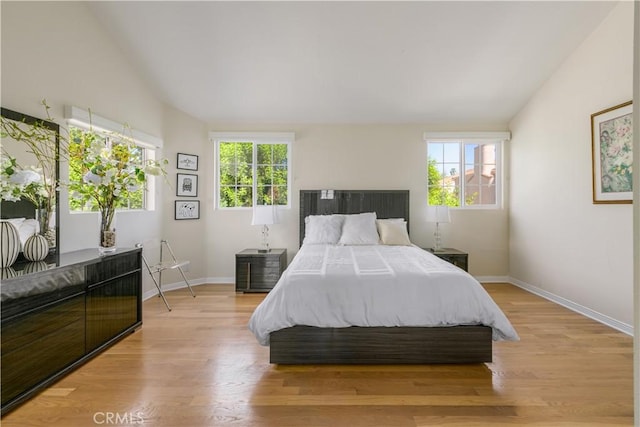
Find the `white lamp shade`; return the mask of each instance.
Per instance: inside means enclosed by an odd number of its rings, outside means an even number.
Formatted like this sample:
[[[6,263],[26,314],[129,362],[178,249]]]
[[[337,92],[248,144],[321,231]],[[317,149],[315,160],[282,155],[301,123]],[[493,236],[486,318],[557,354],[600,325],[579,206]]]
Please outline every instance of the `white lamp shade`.
[[[269,205],[258,205],[254,207],[253,212],[252,225],[270,225],[278,223],[278,219],[277,210],[275,206]]]
[[[449,206],[439,205],[437,206],[427,206],[427,221],[437,223],[447,223],[451,222]]]

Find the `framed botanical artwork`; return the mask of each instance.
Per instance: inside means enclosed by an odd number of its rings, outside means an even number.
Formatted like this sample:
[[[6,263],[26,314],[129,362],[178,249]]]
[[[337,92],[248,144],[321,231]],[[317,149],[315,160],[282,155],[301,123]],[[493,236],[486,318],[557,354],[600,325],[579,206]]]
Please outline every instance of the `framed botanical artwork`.
[[[177,153],[177,169],[189,170],[198,171],[198,156],[194,155],[181,153]]]
[[[197,197],[198,181],[198,175],[192,174],[185,174],[177,173],[177,180],[176,195],[180,197]]]
[[[200,214],[199,210],[200,208],[200,201],[196,200],[175,200],[175,220],[185,220],[200,219]]]
[[[632,108],[632,101],[591,114],[592,141],[593,204],[632,203]]]

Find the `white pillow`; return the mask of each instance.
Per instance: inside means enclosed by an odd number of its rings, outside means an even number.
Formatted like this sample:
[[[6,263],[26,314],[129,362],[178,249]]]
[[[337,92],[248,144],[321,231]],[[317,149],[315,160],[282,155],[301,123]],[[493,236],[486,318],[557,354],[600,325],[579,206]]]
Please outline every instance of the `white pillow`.
[[[361,213],[363,214],[345,215],[345,217],[339,244],[344,245],[377,245],[379,242],[379,237],[376,225],[376,213]]]
[[[22,224],[25,220],[27,218],[7,218],[9,219],[4,220],[10,223],[17,229],[19,229]]]
[[[22,223],[18,229],[20,240],[23,246],[29,237],[35,234],[39,231],[39,222],[34,219],[25,219]]]
[[[408,234],[406,221],[393,219],[387,220],[377,220],[377,225],[381,243],[385,245],[397,245],[410,246],[411,244]]]
[[[403,219],[405,218],[388,218],[384,219],[377,219],[376,221],[376,225],[379,236],[381,231],[380,228],[380,224],[383,222],[398,222],[400,223],[407,222]]]
[[[302,244],[337,244],[341,235],[344,217],[343,215],[310,215],[305,218],[305,236]]]

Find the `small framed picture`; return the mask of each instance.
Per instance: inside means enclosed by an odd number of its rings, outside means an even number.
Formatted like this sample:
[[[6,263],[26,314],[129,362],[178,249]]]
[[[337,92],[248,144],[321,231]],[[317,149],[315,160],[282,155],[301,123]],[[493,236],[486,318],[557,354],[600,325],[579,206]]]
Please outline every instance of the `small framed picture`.
[[[198,156],[194,155],[181,153],[177,153],[177,169],[189,170],[198,171]]]
[[[200,219],[199,207],[200,209],[200,201],[196,200],[175,200],[175,220],[185,220]]]
[[[198,181],[198,175],[192,174],[185,174],[177,173],[177,180],[176,195],[180,197],[197,197]]]

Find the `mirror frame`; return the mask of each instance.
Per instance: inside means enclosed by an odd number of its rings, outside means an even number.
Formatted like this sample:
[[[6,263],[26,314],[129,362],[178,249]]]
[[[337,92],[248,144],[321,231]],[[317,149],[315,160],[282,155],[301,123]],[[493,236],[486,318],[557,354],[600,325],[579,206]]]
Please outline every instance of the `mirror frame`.
[[[56,180],[59,181],[60,173],[60,126],[56,123],[4,108],[0,106],[0,116],[14,121],[23,123],[27,125],[38,125],[52,131],[55,139],[55,168]],[[59,258],[60,246],[60,198],[59,189],[56,188],[55,195],[55,218],[56,244],[55,248],[50,248],[49,255],[45,261],[49,260],[57,262]],[[19,203],[27,204],[33,206],[32,202],[22,201],[16,202],[2,201],[2,210],[4,211],[5,205],[12,203],[14,204]],[[22,253],[18,261],[22,260]],[[53,255],[54,260],[50,260]]]

